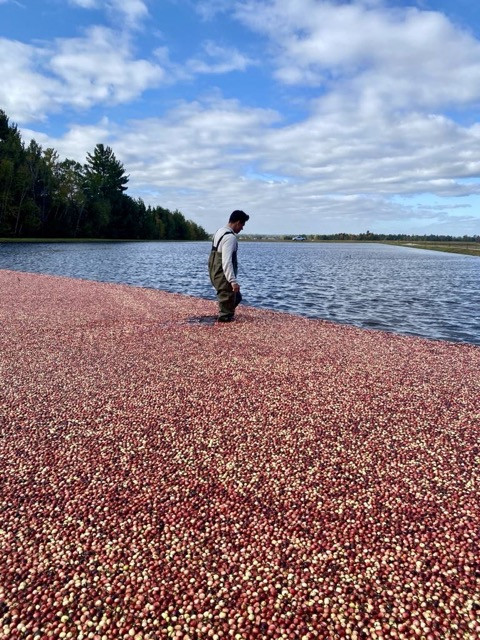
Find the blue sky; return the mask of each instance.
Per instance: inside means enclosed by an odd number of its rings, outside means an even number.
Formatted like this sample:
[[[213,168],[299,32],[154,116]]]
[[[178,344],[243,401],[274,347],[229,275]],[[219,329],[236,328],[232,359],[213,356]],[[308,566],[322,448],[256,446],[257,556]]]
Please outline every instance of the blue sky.
[[[372,231],[390,233],[480,234],[480,10],[472,0],[359,1],[283,0],[0,0],[0,106],[20,129],[26,142],[32,139],[82,163],[98,142],[110,146],[130,177],[128,193],[148,203],[179,210],[212,233],[235,208],[251,214],[246,233],[323,233]]]

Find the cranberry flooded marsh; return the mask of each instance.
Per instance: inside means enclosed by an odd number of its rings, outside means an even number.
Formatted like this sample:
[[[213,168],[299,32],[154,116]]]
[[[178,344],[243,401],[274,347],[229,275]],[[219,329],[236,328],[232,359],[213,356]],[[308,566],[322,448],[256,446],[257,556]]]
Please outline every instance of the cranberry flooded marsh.
[[[191,321],[215,313],[216,301],[151,289],[0,270],[2,340],[0,348],[0,637],[19,640],[205,638],[360,639],[381,638],[470,639],[480,637],[480,474],[480,348],[474,345],[412,337],[250,307],[239,307],[237,322],[226,325]]]
[[[245,304],[261,308],[283,311],[362,327],[391,331],[402,334],[480,344],[480,261],[477,257],[369,243],[309,243],[255,242],[241,241],[239,251],[239,277]],[[0,269],[13,269],[149,287],[213,299],[215,294],[209,280],[206,262],[211,244],[204,242],[96,242],[92,243],[0,243]]]

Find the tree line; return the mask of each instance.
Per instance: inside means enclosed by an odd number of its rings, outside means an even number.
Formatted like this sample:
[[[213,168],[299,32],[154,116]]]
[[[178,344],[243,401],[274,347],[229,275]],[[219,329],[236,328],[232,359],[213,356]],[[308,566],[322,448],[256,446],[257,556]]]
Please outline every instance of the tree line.
[[[312,235],[304,236],[309,240],[326,241],[330,240],[337,241],[364,241],[371,242],[375,241],[386,242],[393,242],[397,241],[400,242],[421,241],[426,242],[430,241],[437,242],[456,242],[460,241],[465,242],[480,242],[480,235],[471,236],[465,235],[460,237],[459,236],[427,234],[422,235],[402,234],[390,234],[374,233],[368,230],[364,233],[357,234],[341,233],[326,235]]]
[[[44,149],[33,139],[25,146],[16,125],[12,124],[4,111],[0,109],[0,237],[87,238],[121,239],[182,240],[205,240],[210,237],[202,227],[187,219],[178,210],[172,211],[159,206],[154,207],[148,206],[140,199],[134,199],[126,194],[128,179],[123,164],[117,160],[111,148],[98,143],[92,153],[87,153],[85,164],[70,159],[60,160],[57,152],[52,148]]]
[[[241,240],[246,241],[290,241],[295,240],[299,241],[322,242],[397,242],[403,243],[410,242],[425,242],[480,243],[480,235],[467,236],[469,235],[458,236],[427,234],[422,235],[400,234],[383,234],[368,232],[358,234],[341,232],[332,234],[312,234],[288,235],[242,234]]]

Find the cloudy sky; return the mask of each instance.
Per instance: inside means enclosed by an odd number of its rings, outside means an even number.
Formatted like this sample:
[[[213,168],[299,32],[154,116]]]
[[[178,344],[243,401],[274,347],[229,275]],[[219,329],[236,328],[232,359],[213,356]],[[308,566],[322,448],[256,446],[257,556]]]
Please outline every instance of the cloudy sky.
[[[241,208],[252,216],[245,230],[251,233],[329,233],[342,232],[427,233],[461,235],[480,234],[480,10],[474,0],[351,0],[0,0],[0,106],[20,128],[26,142],[32,139],[82,163],[98,142],[110,146],[130,177],[128,193],[149,203],[179,210],[212,233],[234,209]]]

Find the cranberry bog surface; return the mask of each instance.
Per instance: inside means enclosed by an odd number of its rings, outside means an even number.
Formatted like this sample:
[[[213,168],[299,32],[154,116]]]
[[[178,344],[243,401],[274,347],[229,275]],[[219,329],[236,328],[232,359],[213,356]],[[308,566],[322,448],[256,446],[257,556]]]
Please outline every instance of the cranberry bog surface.
[[[201,320],[216,313],[215,302],[153,290],[0,270],[0,387],[0,638],[10,639],[113,639],[202,638],[367,639],[371,638],[480,639],[480,347],[408,337],[244,307],[239,309],[237,322],[223,325]]]

